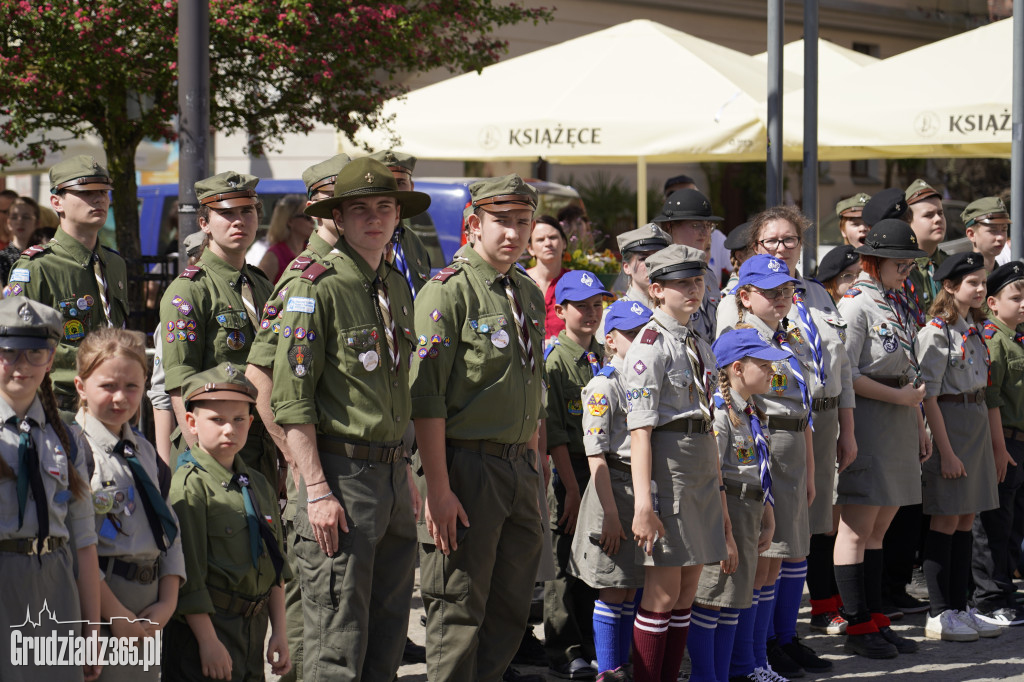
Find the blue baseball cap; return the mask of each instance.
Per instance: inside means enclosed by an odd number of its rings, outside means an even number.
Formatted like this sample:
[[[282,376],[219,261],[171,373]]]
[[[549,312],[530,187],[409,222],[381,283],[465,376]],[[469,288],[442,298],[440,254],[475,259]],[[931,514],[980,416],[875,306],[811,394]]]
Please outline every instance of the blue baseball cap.
[[[555,291],[556,295],[555,299],[557,303],[583,301],[595,295],[611,296],[612,294],[604,288],[597,276],[587,270],[569,270],[557,282]]]
[[[745,261],[740,268],[737,287],[752,285],[763,290],[773,289],[787,283],[798,283],[798,280],[790,276],[788,267],[783,260],[767,254],[757,254]]]
[[[726,367],[736,361],[749,357],[771,361],[783,360],[792,356],[789,352],[772,346],[762,338],[756,329],[752,328],[729,329],[719,336],[712,345],[712,350],[715,356],[718,369]]]
[[[615,330],[624,331],[632,330],[644,325],[648,322],[653,314],[651,310],[639,302],[621,299],[608,306],[605,321],[605,333]]]

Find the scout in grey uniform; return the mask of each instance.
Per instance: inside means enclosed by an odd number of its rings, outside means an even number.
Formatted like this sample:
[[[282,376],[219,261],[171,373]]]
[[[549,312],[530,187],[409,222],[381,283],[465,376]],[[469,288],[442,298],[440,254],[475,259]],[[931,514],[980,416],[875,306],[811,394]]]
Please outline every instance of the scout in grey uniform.
[[[653,222],[634,230],[617,235],[617,244],[622,257],[622,276],[627,277],[628,285],[621,299],[638,302],[649,309],[654,305],[648,294],[649,279],[646,267],[646,258],[669,245],[671,241],[671,237]],[[597,339],[603,339],[606,333],[604,317],[596,335]]]
[[[625,354],[640,328],[650,320],[652,312],[637,301],[619,300],[607,307],[605,347],[613,353],[612,358],[584,388],[581,395],[583,440],[591,473],[590,481],[584,492],[572,545],[572,553],[567,571],[600,591],[593,607],[593,632],[599,672],[616,671],[628,662],[635,606],[634,599],[636,589],[643,586],[643,568],[637,562],[626,530],[631,528],[634,503],[630,462],[629,437],[626,421],[629,400],[622,371]],[[617,679],[606,675],[605,680]]]
[[[926,395],[914,346],[915,323],[901,305],[893,303],[915,260],[923,255],[908,224],[895,218],[878,221],[857,251],[861,255],[862,275],[839,302],[840,312],[847,323],[847,349],[853,368],[853,387],[857,394],[856,417],[857,459],[840,474],[837,486],[837,504],[843,505],[835,552],[836,581],[843,601],[843,616],[848,620],[846,651],[872,658],[890,658],[917,648],[893,633],[881,609],[882,538],[898,507],[920,502],[920,461],[931,453],[919,403]]]
[[[63,325],[60,313],[40,303],[22,298],[5,298],[0,304],[0,417],[5,425],[0,434],[0,579],[5,588],[0,591],[0,624],[13,638],[14,628],[26,636],[67,635],[69,631],[86,636],[98,631],[100,604],[94,516],[88,487],[87,446],[79,435],[67,432],[59,416],[48,374]],[[6,682],[35,682],[40,679],[82,681],[83,668],[74,666],[35,667],[30,649],[27,665],[14,666],[11,655],[0,656],[0,677]],[[10,381],[16,369],[26,378],[19,382]],[[57,631],[47,618],[65,622]],[[95,676],[99,671],[88,665],[84,672]],[[39,627],[28,625],[26,620],[43,621]],[[77,549],[77,576],[73,566]]]
[[[624,372],[631,402],[627,423],[631,433],[631,460],[635,499],[633,530],[645,567],[645,589],[634,627],[634,673],[637,680],[673,678],[679,671],[688,630],[689,612],[702,565],[728,558],[734,570],[736,555],[729,528],[716,443],[711,432],[714,358],[708,345],[685,324],[703,301],[706,265],[701,250],[673,244],[647,259],[652,293],[659,304],[650,320],[626,354]]]
[[[673,243],[699,249],[705,253],[705,262],[710,255],[711,234],[714,228],[714,223],[722,222],[722,217],[712,215],[710,200],[698,190],[694,189],[680,189],[669,195],[662,208],[661,214],[652,219],[670,235]],[[704,273],[705,281],[704,296],[699,309],[694,313],[690,323],[691,327],[708,345],[715,339],[717,311],[721,298],[720,290],[721,284],[718,275],[707,268]]]
[[[753,672],[751,639],[734,643],[740,615],[752,620],[756,611],[752,604],[759,551],[769,547],[774,531],[774,519],[767,417],[752,400],[753,395],[770,391],[772,363],[788,360],[790,353],[769,345],[754,328],[727,331],[719,336],[712,348],[718,364],[719,383],[715,398],[715,431],[733,536],[737,547],[738,563],[734,573],[726,573],[721,565],[710,564],[703,567],[693,608],[689,648],[692,664],[691,679],[726,679],[746,676]],[[732,670],[731,662],[741,658],[748,662]],[[745,649],[743,656],[733,656],[734,647]]]
[[[985,259],[979,252],[957,253],[944,261],[934,275],[943,284],[932,305],[933,319],[917,334],[922,377],[926,388],[924,408],[933,439],[933,457],[924,463],[922,481],[923,512],[931,516],[924,552],[924,570],[929,590],[930,614],[926,627],[926,636],[946,640],[961,629],[955,621],[966,626],[965,635],[998,636],[1001,628],[977,618],[967,607],[973,537],[971,531],[976,513],[999,507],[997,477],[985,395],[989,377],[989,358],[983,331],[986,284]]]

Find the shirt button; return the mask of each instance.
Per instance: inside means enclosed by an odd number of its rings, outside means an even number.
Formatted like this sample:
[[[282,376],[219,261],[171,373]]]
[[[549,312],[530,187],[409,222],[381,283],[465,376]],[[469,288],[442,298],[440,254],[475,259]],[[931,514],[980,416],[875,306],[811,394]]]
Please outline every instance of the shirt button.
[[[398,380],[394,381],[392,385],[396,388],[398,387],[398,382],[396,381]]]

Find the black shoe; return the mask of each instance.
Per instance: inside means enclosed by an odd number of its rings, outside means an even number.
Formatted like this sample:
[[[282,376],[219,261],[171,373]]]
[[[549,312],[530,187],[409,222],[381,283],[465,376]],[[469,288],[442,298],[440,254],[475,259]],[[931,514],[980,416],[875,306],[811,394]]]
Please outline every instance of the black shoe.
[[[830,672],[833,668],[832,662],[821,658],[809,647],[800,642],[799,638],[794,636],[791,642],[781,646],[782,650],[795,662],[807,672],[818,673]],[[773,669],[777,670],[781,674],[786,675],[777,669],[772,665]]]
[[[509,666],[502,676],[503,682],[548,682],[544,676],[532,674],[521,674],[514,668]]]
[[[524,634],[519,647],[511,663],[518,665],[539,666],[546,666],[548,662],[543,644],[536,638],[533,627],[528,627]]]
[[[915,614],[924,612],[929,610],[929,602],[927,601],[918,599],[910,595],[905,591],[891,594],[888,603],[890,603],[905,614]]]
[[[895,646],[899,654],[906,654],[915,653],[919,650],[917,643],[911,639],[903,637],[897,634],[891,627],[886,626],[879,628],[879,632],[885,640]]]
[[[848,633],[843,647],[845,652],[873,659],[888,659],[897,657],[899,652],[895,646],[889,642],[879,632],[871,632],[852,636]]]
[[[419,619],[421,626],[426,627],[427,622],[427,618],[425,614],[421,614],[419,618]]]
[[[425,647],[415,644],[411,639],[407,637],[403,653],[402,662],[409,664],[418,664],[426,662]]]
[[[890,621],[894,621],[902,619],[904,616],[904,612],[898,607],[887,597],[883,597],[882,604],[880,612],[890,619]]]
[[[788,678],[799,678],[805,676],[805,672],[802,666],[797,662],[778,644],[777,640],[773,638],[767,641],[767,659],[771,668],[781,675]]]
[[[597,670],[588,662],[581,658],[576,658],[573,661],[556,666],[549,667],[548,671],[549,675],[562,679],[581,680],[593,680],[597,675]]]

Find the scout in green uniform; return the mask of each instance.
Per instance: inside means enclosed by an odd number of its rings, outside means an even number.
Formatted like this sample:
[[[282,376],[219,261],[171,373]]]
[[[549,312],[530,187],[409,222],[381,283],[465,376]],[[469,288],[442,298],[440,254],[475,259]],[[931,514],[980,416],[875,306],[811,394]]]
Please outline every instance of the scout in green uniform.
[[[537,201],[537,192],[515,174],[474,183],[470,188],[474,211],[468,218],[475,248],[462,249],[454,262],[429,281],[417,298],[416,321],[420,344],[413,370],[412,397],[417,440],[428,492],[424,525],[420,526],[422,589],[430,599],[427,616],[428,675],[433,679],[494,682],[500,680],[524,633],[542,545],[542,526],[538,503],[537,422],[543,417],[542,398],[544,296],[515,265],[527,245]]]
[[[945,240],[946,224],[940,193],[922,179],[916,179],[905,191],[905,198],[911,214],[910,224],[917,238],[919,247],[929,255],[916,260],[917,268],[910,273],[906,288],[909,299],[913,302],[917,309],[927,313],[941,285],[934,278],[935,271],[946,258],[945,252],[938,248],[940,243]]]
[[[63,318],[62,336],[55,355],[51,379],[61,410],[73,412],[77,398],[73,384],[76,348],[91,329],[107,326],[123,327],[128,315],[126,266],[122,258],[114,251],[98,244],[98,235],[106,220],[110,200],[109,193],[113,188],[107,171],[90,156],[75,156],[50,168],[50,204],[60,217],[60,227],[48,244],[30,247],[12,267],[9,283],[4,292],[4,296],[22,296],[39,301],[58,310]]]
[[[378,162],[365,158],[352,161],[337,174],[333,198],[311,204],[305,211],[316,217],[331,217],[344,234],[326,260],[310,265],[271,303],[279,309],[267,312],[263,322],[280,335],[274,359],[271,404],[278,424],[284,428],[288,451],[305,483],[306,498],[296,511],[293,549],[299,566],[305,614],[304,678],[312,679],[392,681],[400,664],[409,614],[415,559],[415,525],[409,489],[409,473],[400,444],[409,419],[409,364],[416,347],[411,293],[401,273],[384,260],[384,252],[402,213],[415,216],[430,206],[427,194],[399,191],[391,173]]]
[[[289,577],[279,546],[283,539],[275,489],[256,471],[248,468],[239,455],[251,422],[251,407],[255,402],[256,389],[233,363],[225,363],[191,376],[181,389],[186,405],[185,425],[196,441],[173,476],[169,498],[180,522],[187,581],[180,590],[175,618],[165,628],[162,668],[165,680],[206,679],[264,680],[264,646],[269,621],[272,630],[265,656],[275,674],[285,674],[290,666],[285,629],[283,578]]]
[[[1001,252],[1007,240],[1010,226],[1010,216],[1003,201],[997,197],[985,197],[969,204],[964,210],[961,215],[966,227],[966,235],[973,245],[973,250],[979,252],[984,258],[986,272],[992,272],[996,266],[995,259]]]
[[[589,664],[595,657],[591,622],[596,590],[567,572],[582,494],[591,478],[584,448],[582,390],[600,370],[603,362],[603,346],[593,337],[601,316],[603,298],[611,295],[593,274],[584,270],[572,270],[565,273],[556,284],[556,314],[565,321],[566,328],[560,332],[545,358],[548,389],[547,447],[554,468],[548,493],[548,502],[556,561],[556,577],[546,582],[544,612],[545,644],[552,675],[574,679],[597,673]]]
[[[196,264],[187,268],[168,286],[161,303],[163,365],[166,373],[165,386],[171,397],[182,439],[179,451],[194,444],[194,439],[184,428],[183,384],[193,375],[226,361],[244,369],[258,324],[259,315],[271,292],[271,285],[261,271],[245,262],[245,253],[255,238],[261,204],[255,189],[259,178],[228,171],[196,183],[195,188],[200,204],[198,216],[200,229],[207,235],[207,245]],[[273,442],[258,418],[249,430],[247,441],[241,455],[249,467],[258,470],[276,488],[278,480],[277,454]]]
[[[839,218],[840,232],[844,242],[855,247],[862,244],[869,229],[863,219],[863,211],[865,206],[871,198],[867,193],[860,193],[836,203],[836,214]]]
[[[431,266],[429,255],[423,242],[411,227],[407,215],[396,229],[388,250],[387,258],[405,277],[413,292],[413,298],[420,291],[430,276]],[[393,174],[399,191],[413,191],[415,187],[413,176],[417,158],[403,152],[391,150],[387,150],[373,153],[368,157],[385,164]]]

